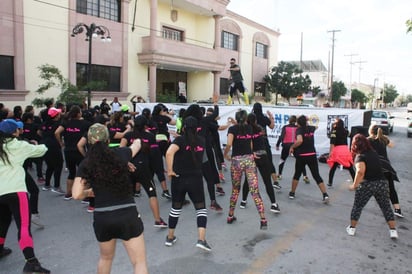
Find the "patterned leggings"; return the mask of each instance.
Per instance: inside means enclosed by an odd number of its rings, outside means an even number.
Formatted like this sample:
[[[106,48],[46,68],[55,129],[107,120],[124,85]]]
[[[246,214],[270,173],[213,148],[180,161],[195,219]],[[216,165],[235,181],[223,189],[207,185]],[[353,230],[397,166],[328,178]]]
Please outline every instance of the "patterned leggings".
[[[236,206],[238,198],[241,185],[241,181],[243,172],[245,173],[249,187],[249,190],[256,205],[256,207],[259,213],[264,213],[264,207],[263,202],[259,193],[258,182],[257,170],[253,155],[246,155],[236,156],[232,157],[231,169],[232,185],[232,193],[230,199],[230,211],[233,212]]]
[[[356,190],[355,195],[353,207],[351,213],[351,220],[358,221],[360,217],[362,210],[372,196],[374,196],[387,222],[394,220],[394,215],[393,211],[391,207],[389,196],[389,188],[387,180],[376,180],[370,181],[362,182]]]

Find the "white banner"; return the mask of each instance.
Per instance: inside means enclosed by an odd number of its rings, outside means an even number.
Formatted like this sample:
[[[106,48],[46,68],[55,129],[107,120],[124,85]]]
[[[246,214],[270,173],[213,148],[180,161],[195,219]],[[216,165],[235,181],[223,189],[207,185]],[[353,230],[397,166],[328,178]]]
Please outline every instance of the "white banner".
[[[276,143],[281,132],[282,127],[287,124],[290,116],[294,115],[298,116],[303,115],[307,116],[310,124],[317,127],[315,134],[315,144],[318,154],[321,154],[329,152],[329,137],[331,125],[335,118],[341,118],[344,122],[346,128],[350,131],[353,126],[362,126],[363,120],[364,110],[355,109],[333,108],[317,108],[295,107],[281,107],[263,106],[263,114],[269,111],[272,113],[275,120],[275,127],[272,129],[267,128],[267,131],[270,145],[271,145],[273,154],[278,154],[281,152],[275,150]],[[218,123],[222,125],[226,123],[229,117],[235,118],[235,113],[240,109],[244,109],[248,112],[252,111],[252,106],[232,105],[234,106],[219,106],[219,118]],[[187,108],[189,104],[172,104],[164,103],[169,109],[173,109],[176,115],[178,114],[180,108]],[[156,103],[136,104],[136,111],[141,112],[143,108],[149,108],[151,111]],[[227,130],[225,130],[220,132],[221,141],[222,145],[226,143]],[[209,105],[199,104],[205,108],[212,107],[214,105]],[[173,126],[169,129],[174,130]]]

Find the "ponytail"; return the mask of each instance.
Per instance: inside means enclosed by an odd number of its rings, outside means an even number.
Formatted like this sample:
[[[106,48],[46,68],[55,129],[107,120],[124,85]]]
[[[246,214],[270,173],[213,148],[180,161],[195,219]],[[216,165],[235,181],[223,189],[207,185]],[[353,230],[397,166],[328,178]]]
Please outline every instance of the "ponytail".
[[[6,134],[2,132],[0,132],[0,158],[3,162],[5,164],[10,164],[10,163],[7,152],[5,151],[4,147],[8,141],[7,140],[8,138],[12,138],[13,136],[10,134]]]

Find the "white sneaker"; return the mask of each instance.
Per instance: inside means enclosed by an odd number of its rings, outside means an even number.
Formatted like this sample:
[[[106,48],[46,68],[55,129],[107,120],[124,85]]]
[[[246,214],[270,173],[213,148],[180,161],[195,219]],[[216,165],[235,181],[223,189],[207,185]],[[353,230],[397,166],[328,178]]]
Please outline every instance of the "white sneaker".
[[[390,229],[390,238],[393,239],[398,239],[398,234],[396,229]]]
[[[31,219],[31,223],[39,227],[40,228],[44,228],[44,225],[41,223],[40,216],[39,214],[32,214]]]
[[[356,229],[356,228],[348,226],[346,229],[346,230],[348,234],[348,235],[353,236],[355,235]]]

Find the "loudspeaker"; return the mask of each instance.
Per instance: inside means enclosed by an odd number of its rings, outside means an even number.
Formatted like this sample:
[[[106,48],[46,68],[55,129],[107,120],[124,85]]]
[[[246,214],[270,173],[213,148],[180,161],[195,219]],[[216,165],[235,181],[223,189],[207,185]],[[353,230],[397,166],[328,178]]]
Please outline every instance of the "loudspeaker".
[[[372,114],[372,110],[368,110],[370,111],[365,111],[363,117],[363,126],[369,128],[369,127],[371,123]]]

